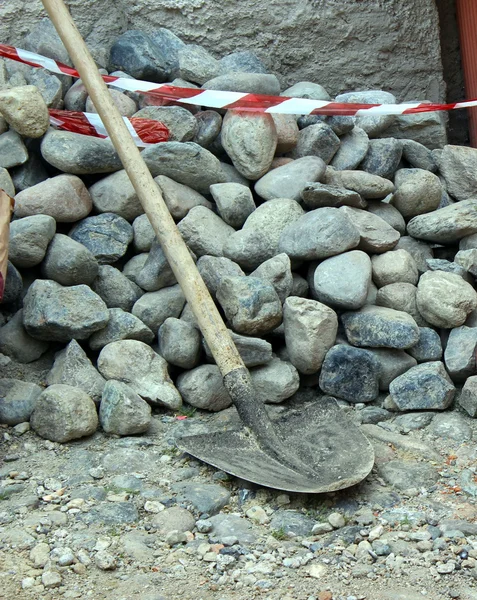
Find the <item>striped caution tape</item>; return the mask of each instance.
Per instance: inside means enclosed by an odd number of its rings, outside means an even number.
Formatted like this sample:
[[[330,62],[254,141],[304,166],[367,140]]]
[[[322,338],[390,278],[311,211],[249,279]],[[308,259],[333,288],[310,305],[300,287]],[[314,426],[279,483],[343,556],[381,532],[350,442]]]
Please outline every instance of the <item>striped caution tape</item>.
[[[103,79],[107,84],[123,90],[146,94],[166,100],[214,108],[247,110],[260,112],[286,114],[305,115],[361,116],[370,115],[409,115],[428,112],[444,111],[477,106],[477,99],[447,104],[421,102],[394,104],[380,104],[340,103],[301,98],[294,98],[224,91],[184,88],[163,84],[103,75]],[[8,58],[35,67],[43,67],[55,73],[79,77],[78,71],[67,65],[32,52],[0,44],[0,56]]]
[[[71,132],[103,138],[108,138],[107,132],[98,114],[93,113],[69,111],[54,109],[49,109],[50,123],[55,126]],[[151,119],[135,118],[123,118],[137,146],[142,147],[146,147],[156,143],[168,141],[169,137],[169,129],[162,123]]]

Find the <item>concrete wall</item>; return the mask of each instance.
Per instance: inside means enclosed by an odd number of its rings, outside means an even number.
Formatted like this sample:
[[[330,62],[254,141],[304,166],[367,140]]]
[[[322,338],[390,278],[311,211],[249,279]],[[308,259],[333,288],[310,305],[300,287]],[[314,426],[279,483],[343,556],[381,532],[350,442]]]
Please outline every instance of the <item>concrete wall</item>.
[[[272,71],[279,75],[284,86],[303,80],[310,80],[322,84],[332,94],[358,89],[383,89],[394,93],[399,101],[423,99],[438,101],[445,100],[445,87],[442,73],[437,10],[434,0],[268,0],[96,0],[70,0],[68,4],[79,27],[98,57],[107,56],[97,48],[108,48],[115,37],[128,28],[148,31],[160,26],[168,27],[186,41],[202,44],[218,57],[236,50],[247,49],[255,51]],[[0,42],[20,45],[22,37],[44,14],[39,0],[7,0],[0,4]]]

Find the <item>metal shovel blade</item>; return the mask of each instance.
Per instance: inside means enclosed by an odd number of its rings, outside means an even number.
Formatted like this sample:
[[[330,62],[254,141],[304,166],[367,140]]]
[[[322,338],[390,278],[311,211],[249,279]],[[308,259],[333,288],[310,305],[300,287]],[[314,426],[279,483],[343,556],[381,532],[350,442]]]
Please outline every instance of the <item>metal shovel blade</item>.
[[[374,462],[374,450],[369,441],[349,419],[332,398],[324,398],[302,409],[290,411],[273,421],[274,428],[289,454],[308,466],[306,474],[301,468],[296,470],[278,461],[259,445],[254,435],[245,427],[236,429],[183,437],[177,440],[178,447],[195,457],[233,475],[264,486],[291,492],[320,493],[335,491],[357,484],[370,473]]]

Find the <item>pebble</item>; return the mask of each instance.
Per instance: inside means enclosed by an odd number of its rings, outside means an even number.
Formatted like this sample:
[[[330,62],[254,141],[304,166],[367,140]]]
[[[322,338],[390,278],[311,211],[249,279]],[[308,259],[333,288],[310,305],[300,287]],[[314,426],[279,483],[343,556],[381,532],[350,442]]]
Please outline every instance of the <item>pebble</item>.
[[[44,135],[49,127],[49,115],[47,106],[38,88],[33,85],[26,85],[28,86],[14,87],[7,90],[0,91],[0,112],[12,129],[18,132],[22,136],[30,138],[38,138]]]
[[[20,135],[15,130],[10,130],[0,135],[0,167],[7,169],[25,164],[29,157],[28,151]]]
[[[321,158],[314,156],[305,156],[270,171],[258,180],[255,185],[255,190],[258,195],[265,200],[271,200],[275,198],[287,198],[299,201],[302,191],[310,182],[319,181],[322,177],[325,171],[326,166],[324,162]]]

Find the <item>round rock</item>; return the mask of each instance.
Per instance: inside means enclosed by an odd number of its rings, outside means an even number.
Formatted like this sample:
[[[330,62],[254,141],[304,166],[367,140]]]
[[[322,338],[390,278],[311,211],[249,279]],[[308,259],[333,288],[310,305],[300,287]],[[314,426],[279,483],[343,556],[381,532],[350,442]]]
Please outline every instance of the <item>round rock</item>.
[[[12,426],[29,421],[37,401],[43,390],[39,385],[15,379],[0,379],[0,423]]]
[[[142,321],[132,314],[124,311],[120,308],[109,308],[109,313],[110,317],[106,327],[92,334],[88,342],[91,349],[96,351],[101,349],[108,344],[115,341],[128,339],[137,340],[147,343],[151,343],[154,339],[155,335]]]
[[[222,375],[219,369],[216,365],[202,365],[189,371],[183,373],[177,378],[176,385],[184,401],[194,407],[216,412],[222,410],[231,406],[232,401],[224,385]]]
[[[191,369],[197,366],[200,357],[201,349],[201,339],[200,332],[192,325],[180,319],[169,317],[164,322],[159,328],[158,335],[158,348],[159,352],[167,362],[183,369]]]
[[[132,226],[123,218],[112,213],[103,213],[103,214],[87,218],[80,222],[71,230],[69,234],[72,239],[84,245],[93,255],[100,264],[109,264],[115,262],[125,254],[129,245],[133,238],[133,233]]]
[[[396,172],[395,181],[396,190],[394,194],[392,202],[402,215],[407,219],[414,217],[421,214],[432,212],[438,208],[442,197],[442,186],[438,176],[426,170],[418,169],[401,169]]]
[[[101,213],[114,213],[129,221],[133,220],[144,212],[140,202],[125,170],[120,170],[102,179],[90,186],[89,191],[96,212]]]
[[[38,138],[45,134],[49,126],[49,115],[47,106],[38,88],[33,85],[14,87],[7,89],[3,89],[0,93],[0,112],[12,129],[14,129],[21,135],[28,138]]]
[[[218,212],[222,218],[227,224],[236,229],[241,228],[250,214],[256,209],[252,194],[249,188],[240,184],[234,183],[213,184],[210,188],[210,192],[216,203]]]
[[[372,257],[372,272],[373,280],[378,288],[391,284],[399,282],[415,285],[417,284],[419,277],[417,266],[412,256],[405,250],[399,250],[389,251],[379,255]]]
[[[309,182],[320,181],[325,172],[326,165],[321,158],[314,156],[306,156],[279,167],[270,171],[256,182],[255,186],[255,190],[258,195],[265,200],[271,200],[275,198],[288,198],[299,201],[301,196],[301,192]]]
[[[389,387],[391,398],[399,410],[444,410],[451,404],[456,391],[442,362],[426,362],[412,368],[392,381]]]
[[[127,385],[123,382],[110,380],[105,385],[102,396],[99,413],[99,420],[102,427],[105,432],[124,436],[129,435],[133,435],[146,432],[148,430],[151,420],[151,407]]]
[[[12,221],[10,225],[9,250],[9,259],[16,268],[29,268],[37,265],[43,260],[48,245],[55,234],[56,230],[56,223],[54,218],[43,214],[39,214]]]
[[[48,247],[42,266],[42,272],[45,278],[52,280],[65,286],[70,286],[82,284],[90,285],[94,280],[98,273],[98,264],[92,253],[82,244],[63,234],[56,234],[53,238]]]

